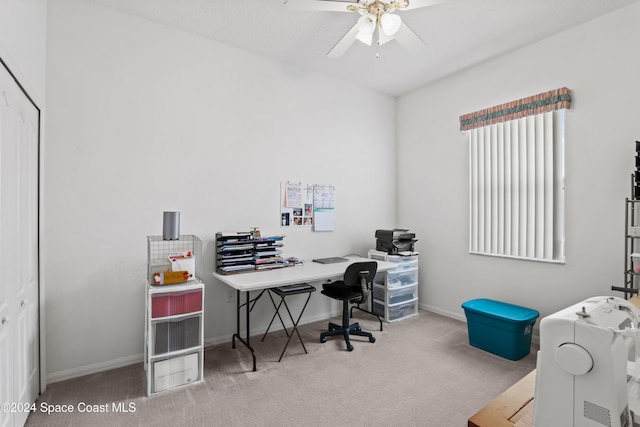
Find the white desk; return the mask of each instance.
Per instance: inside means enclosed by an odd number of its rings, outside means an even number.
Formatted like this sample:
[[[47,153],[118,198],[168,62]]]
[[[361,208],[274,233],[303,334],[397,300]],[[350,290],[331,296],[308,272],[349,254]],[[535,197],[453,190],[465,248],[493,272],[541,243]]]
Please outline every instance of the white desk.
[[[327,264],[322,264],[310,261],[291,267],[287,267],[264,271],[223,275],[214,272],[213,276],[218,280],[235,289],[236,293],[237,313],[236,317],[237,329],[232,338],[232,345],[234,349],[236,338],[241,342],[251,351],[253,358],[253,371],[256,371],[256,355],[250,344],[250,313],[256,302],[268,288],[305,282],[307,283],[324,281],[330,279],[341,279],[347,266],[356,262],[365,262],[376,261],[378,265],[377,271],[385,271],[395,267],[393,263],[354,256],[349,256],[347,262],[343,262]],[[246,328],[246,334],[244,338],[240,334],[240,314],[243,307],[245,308]],[[250,298],[250,291],[261,291],[254,299]],[[245,302],[241,304],[241,292],[245,292]]]

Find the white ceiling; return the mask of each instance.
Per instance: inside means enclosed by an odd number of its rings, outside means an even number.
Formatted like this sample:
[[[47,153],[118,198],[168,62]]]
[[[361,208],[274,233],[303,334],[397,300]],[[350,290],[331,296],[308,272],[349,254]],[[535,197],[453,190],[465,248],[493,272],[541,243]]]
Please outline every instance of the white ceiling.
[[[359,16],[355,13],[326,12],[291,10],[284,6],[284,0],[87,0],[136,16],[199,35],[233,46],[371,88],[387,94],[398,96],[477,63],[537,41],[594,18],[640,0],[452,0],[430,7],[398,12],[402,19],[427,45],[421,52],[411,55],[394,41],[379,48],[380,57],[376,59],[376,49],[357,42],[340,58],[330,59],[325,55],[353,25]]]

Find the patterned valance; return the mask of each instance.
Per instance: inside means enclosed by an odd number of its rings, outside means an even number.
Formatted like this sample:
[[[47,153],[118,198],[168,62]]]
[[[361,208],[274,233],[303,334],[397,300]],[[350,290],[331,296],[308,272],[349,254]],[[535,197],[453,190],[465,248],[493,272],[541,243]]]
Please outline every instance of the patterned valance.
[[[460,130],[463,131],[476,128],[529,116],[555,110],[569,108],[572,100],[570,90],[565,87],[507,103],[460,116]]]

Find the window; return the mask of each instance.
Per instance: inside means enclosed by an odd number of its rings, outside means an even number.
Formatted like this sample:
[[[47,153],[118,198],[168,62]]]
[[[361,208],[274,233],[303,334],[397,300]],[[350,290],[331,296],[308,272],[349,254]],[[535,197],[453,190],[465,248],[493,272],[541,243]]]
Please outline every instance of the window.
[[[564,88],[461,117],[461,129],[468,130],[469,142],[469,172],[470,182],[469,205],[470,209],[469,240],[469,253],[551,262],[564,262],[564,108],[569,107],[570,95],[568,89]]]

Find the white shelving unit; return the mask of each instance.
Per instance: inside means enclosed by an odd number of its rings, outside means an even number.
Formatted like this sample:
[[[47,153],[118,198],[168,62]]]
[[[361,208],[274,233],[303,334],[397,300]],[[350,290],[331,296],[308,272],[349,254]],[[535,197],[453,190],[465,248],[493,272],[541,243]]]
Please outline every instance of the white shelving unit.
[[[204,351],[204,284],[199,278],[199,267],[201,251],[201,242],[196,236],[180,236],[180,240],[164,241],[162,237],[150,236],[148,240],[148,274],[145,305],[145,351],[144,364],[147,380],[147,395],[151,396],[160,392],[178,387],[203,381]],[[191,251],[196,258],[196,270],[195,279],[180,284],[160,285],[151,285],[150,277],[168,264],[167,258],[171,252]]]
[[[418,315],[418,255],[403,256],[397,255],[390,255],[385,252],[374,250],[369,250],[369,258],[393,263],[397,266],[384,272],[377,273],[374,280],[373,291],[372,311],[377,314],[385,321],[389,323],[409,318]]]

